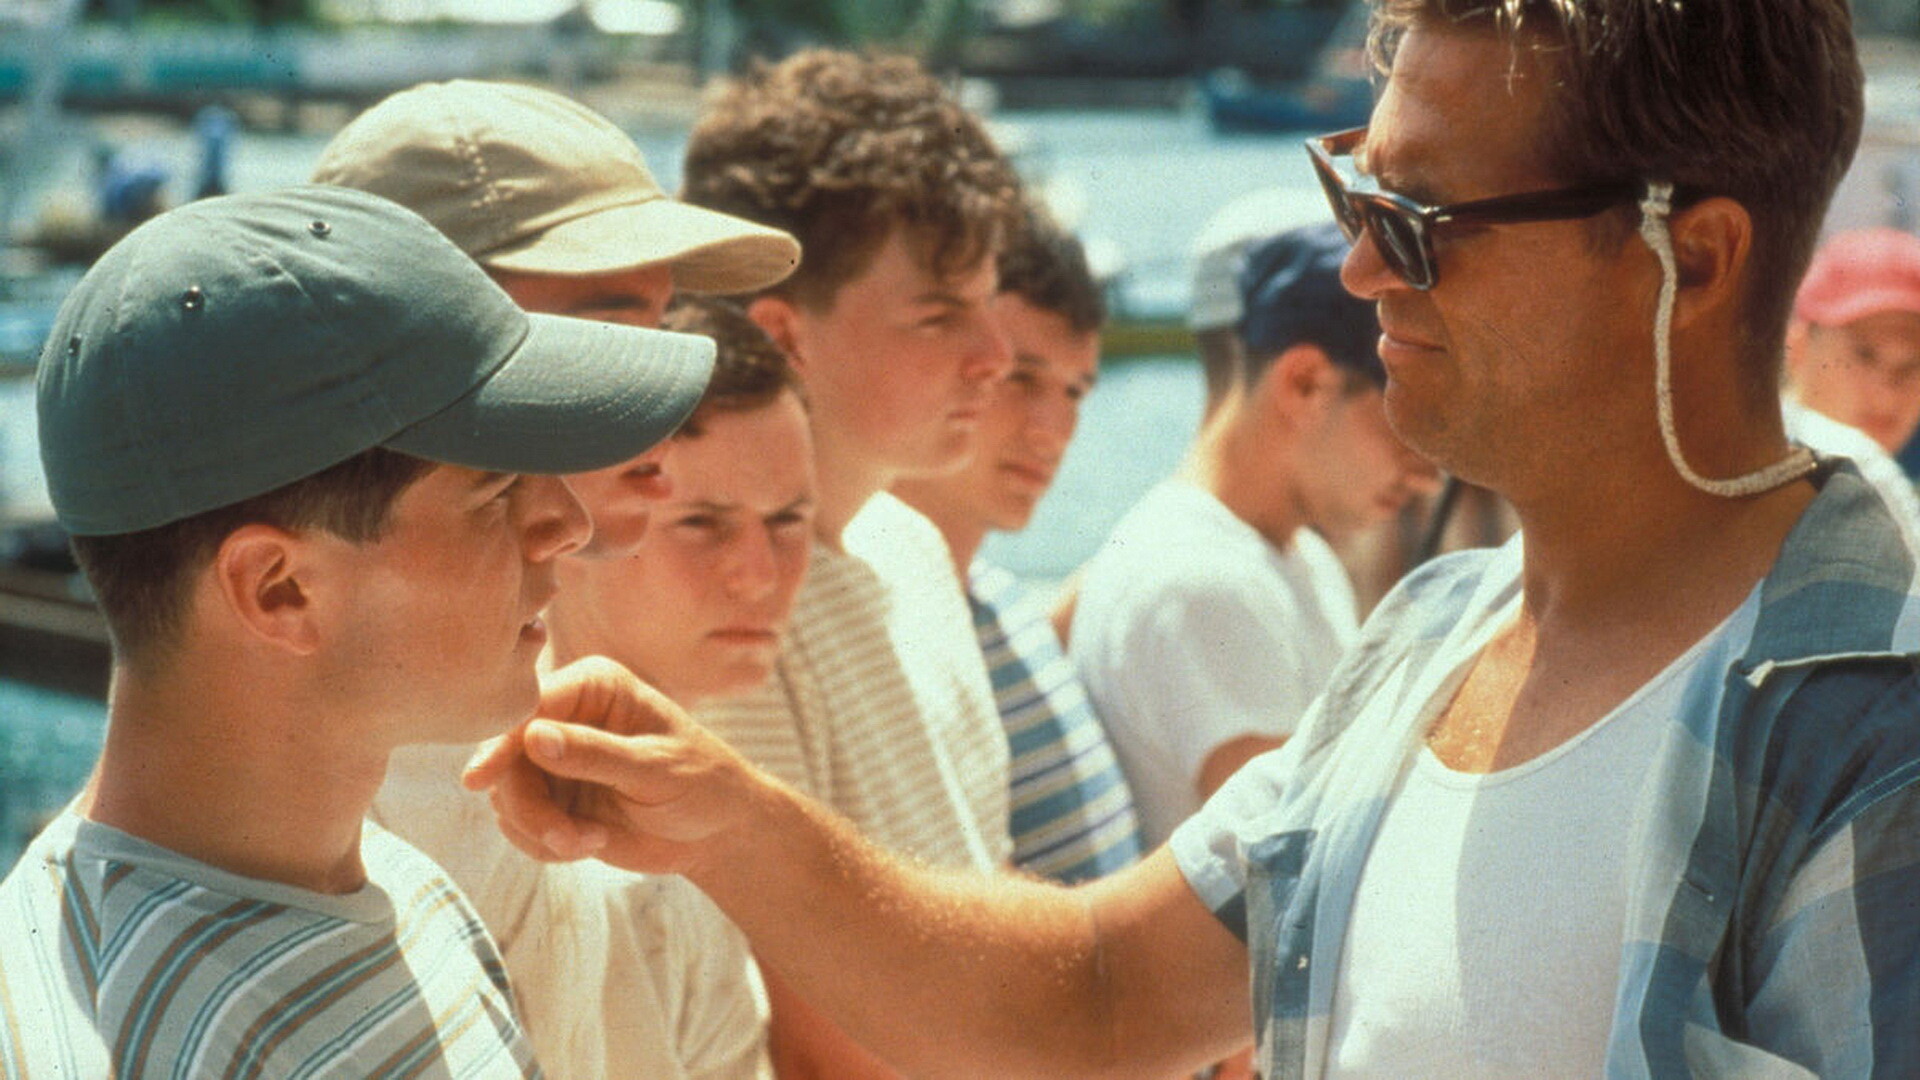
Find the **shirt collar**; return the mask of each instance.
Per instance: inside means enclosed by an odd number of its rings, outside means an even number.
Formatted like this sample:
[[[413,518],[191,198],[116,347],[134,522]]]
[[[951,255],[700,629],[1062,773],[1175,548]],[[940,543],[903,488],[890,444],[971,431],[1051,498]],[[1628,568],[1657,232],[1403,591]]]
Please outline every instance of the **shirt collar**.
[[[1759,618],[1743,666],[1752,673],[1785,664],[1810,663],[1828,659],[1920,655],[1920,596],[1914,595],[1915,558],[1884,500],[1849,459],[1826,458],[1810,478],[1820,491],[1786,538],[1776,562],[1761,585]]]

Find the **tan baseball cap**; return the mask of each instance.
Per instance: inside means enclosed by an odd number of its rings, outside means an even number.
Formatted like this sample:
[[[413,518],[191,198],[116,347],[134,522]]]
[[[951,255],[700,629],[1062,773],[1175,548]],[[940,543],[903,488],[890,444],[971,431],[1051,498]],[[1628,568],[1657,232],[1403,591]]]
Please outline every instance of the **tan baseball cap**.
[[[419,213],[485,267],[555,275],[598,274],[658,263],[671,264],[677,288],[734,294],[757,290],[784,280],[799,262],[800,246],[788,233],[732,216],[682,203],[663,192],[632,140],[610,121],[573,100],[543,89],[506,83],[457,80],[422,84],[392,95],[351,121],[323,150],[312,179],[379,194]]]

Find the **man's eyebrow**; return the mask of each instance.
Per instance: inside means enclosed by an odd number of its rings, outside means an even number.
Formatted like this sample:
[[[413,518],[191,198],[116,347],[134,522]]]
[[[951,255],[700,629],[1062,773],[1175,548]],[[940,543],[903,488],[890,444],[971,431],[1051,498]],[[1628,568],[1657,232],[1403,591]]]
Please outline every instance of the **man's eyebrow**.
[[[1373,181],[1382,192],[1390,193],[1426,206],[1444,205],[1448,201],[1432,186],[1431,182],[1418,175],[1389,169],[1381,173],[1372,175]]]
[[[1442,205],[1446,202],[1428,181],[1417,175],[1410,175],[1391,166],[1379,171],[1373,170],[1368,144],[1364,142],[1355,151],[1352,158],[1355,172],[1371,180],[1380,191],[1396,195],[1427,206]]]

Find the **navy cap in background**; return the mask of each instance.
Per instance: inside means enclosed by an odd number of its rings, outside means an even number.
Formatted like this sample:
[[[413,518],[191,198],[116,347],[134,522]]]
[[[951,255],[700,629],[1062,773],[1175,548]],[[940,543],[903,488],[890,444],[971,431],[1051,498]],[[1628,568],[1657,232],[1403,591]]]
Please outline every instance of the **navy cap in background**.
[[[1340,268],[1351,246],[1334,223],[1329,222],[1290,230],[1248,247],[1239,280],[1244,307],[1239,329],[1243,347],[1254,367],[1296,344],[1307,343],[1320,347],[1336,365],[1363,373],[1382,385],[1386,375],[1377,351],[1380,329],[1374,303],[1349,294],[1340,283]]]

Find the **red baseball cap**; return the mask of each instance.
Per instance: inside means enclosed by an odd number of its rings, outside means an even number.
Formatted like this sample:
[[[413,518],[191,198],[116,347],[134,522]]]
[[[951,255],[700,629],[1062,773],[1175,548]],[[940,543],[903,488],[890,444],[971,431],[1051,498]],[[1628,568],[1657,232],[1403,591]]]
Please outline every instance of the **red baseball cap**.
[[[1842,233],[1832,238],[1818,250],[1796,296],[1794,316],[1818,325],[1837,326],[1886,311],[1920,312],[1920,236],[1892,228],[1875,228]]]

